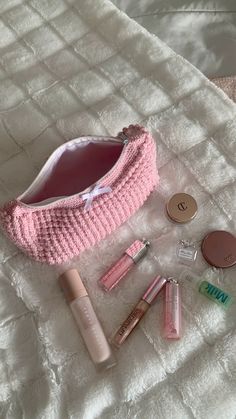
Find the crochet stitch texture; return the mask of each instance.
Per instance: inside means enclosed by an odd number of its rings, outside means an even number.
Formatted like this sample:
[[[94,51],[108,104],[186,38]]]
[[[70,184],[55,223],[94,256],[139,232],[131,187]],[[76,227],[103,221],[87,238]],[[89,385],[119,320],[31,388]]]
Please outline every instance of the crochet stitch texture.
[[[112,192],[100,195],[94,198],[91,206],[88,211],[84,211],[85,201],[81,198],[81,193],[58,200],[44,206],[27,205],[19,199],[12,200],[0,210],[0,221],[3,228],[11,240],[28,255],[38,261],[53,264],[61,264],[74,257],[84,250],[91,247],[111,233],[131,216],[145,201],[158,182],[158,175],[156,165],[156,146],[150,133],[144,127],[137,125],[122,129],[122,135],[127,137],[128,141],[122,154],[115,165],[102,179],[101,187],[111,186]]]

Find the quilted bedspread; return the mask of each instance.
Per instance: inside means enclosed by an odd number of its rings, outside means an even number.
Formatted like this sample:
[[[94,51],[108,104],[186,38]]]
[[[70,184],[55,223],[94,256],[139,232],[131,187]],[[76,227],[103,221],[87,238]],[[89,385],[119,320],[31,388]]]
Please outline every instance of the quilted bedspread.
[[[171,343],[162,338],[163,297],[159,297],[133,334],[116,354],[118,366],[101,374],[96,373],[71,314],[58,286],[57,279],[60,269],[32,262],[0,233],[0,417],[10,419],[20,418],[71,419],[155,419],[236,419],[236,303],[226,311],[199,294],[195,284],[185,279],[185,267],[176,259],[176,246],[179,240],[192,240],[198,248],[204,235],[214,229],[224,229],[235,233],[236,171],[236,108],[232,101],[190,64],[106,0],[0,0],[0,49],[0,194],[1,204],[20,194],[34,178],[50,153],[63,142],[83,134],[116,135],[121,128],[131,123],[143,123],[152,133],[157,143],[157,164],[161,183],[144,205],[131,219],[95,248],[84,253],[72,263],[80,272],[107,335],[112,335],[140,297],[151,279],[158,273],[175,276],[181,280],[183,308],[183,338]],[[97,287],[97,280],[135,238],[144,237],[153,241],[150,253],[128,276],[119,287],[108,295]],[[165,203],[173,193],[182,191],[192,194],[197,200],[199,208],[197,216],[190,224],[180,226],[170,222],[165,215]],[[196,275],[217,284],[236,297],[236,267],[223,271],[209,267],[199,252],[197,262],[190,268]]]
[[[150,32],[153,33],[166,43],[176,52],[184,57],[209,77],[229,76],[236,73],[236,59],[235,48],[236,26],[236,0],[140,0],[113,0],[114,5],[115,4]]]

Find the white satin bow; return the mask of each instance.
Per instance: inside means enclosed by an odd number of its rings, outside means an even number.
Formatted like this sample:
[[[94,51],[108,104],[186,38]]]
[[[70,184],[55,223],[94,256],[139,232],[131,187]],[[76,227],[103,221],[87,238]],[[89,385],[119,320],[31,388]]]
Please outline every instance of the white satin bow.
[[[82,195],[82,199],[87,202],[86,203],[84,209],[85,211],[89,210],[92,204],[93,199],[98,196],[102,194],[111,192],[112,190],[112,188],[108,186],[106,187],[100,187],[99,185],[95,185],[95,186],[91,191],[87,193]]]

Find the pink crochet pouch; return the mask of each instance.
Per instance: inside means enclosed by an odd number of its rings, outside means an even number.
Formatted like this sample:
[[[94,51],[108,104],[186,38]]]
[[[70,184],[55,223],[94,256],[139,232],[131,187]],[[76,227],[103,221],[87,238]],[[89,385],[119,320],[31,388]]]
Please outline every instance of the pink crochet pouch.
[[[34,181],[22,195],[5,205],[0,211],[0,221],[3,228],[12,241],[27,254],[38,261],[54,264],[59,264],[67,261],[98,242],[127,220],[144,202],[159,180],[156,165],[156,148],[153,138],[143,127],[131,125],[115,137],[86,136],[74,139],[57,148],[47,161]]]

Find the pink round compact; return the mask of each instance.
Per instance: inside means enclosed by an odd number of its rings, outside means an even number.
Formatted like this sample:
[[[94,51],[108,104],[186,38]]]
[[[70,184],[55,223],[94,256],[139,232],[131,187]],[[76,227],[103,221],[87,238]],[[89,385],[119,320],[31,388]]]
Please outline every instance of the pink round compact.
[[[230,267],[236,264],[236,237],[230,233],[226,231],[214,231],[206,235],[203,240],[201,248],[203,256],[210,265],[220,268],[225,268]]]

